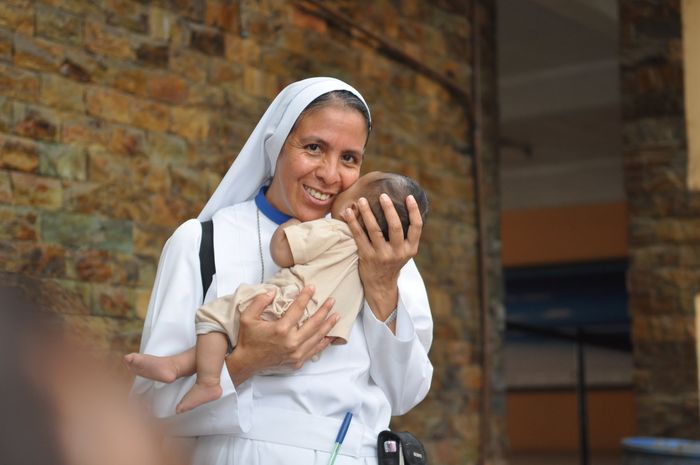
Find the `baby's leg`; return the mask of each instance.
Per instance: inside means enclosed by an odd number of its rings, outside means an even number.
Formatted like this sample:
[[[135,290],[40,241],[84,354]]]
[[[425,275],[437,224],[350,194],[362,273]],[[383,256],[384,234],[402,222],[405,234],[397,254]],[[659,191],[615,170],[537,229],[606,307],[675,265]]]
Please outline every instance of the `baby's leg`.
[[[223,333],[217,332],[211,332],[197,336],[196,353],[196,359],[197,379],[195,384],[183,398],[176,408],[176,413],[183,413],[207,402],[213,401],[221,397],[222,391],[220,384],[220,375],[229,344],[227,336]]]
[[[133,374],[150,379],[167,383],[171,383],[178,378],[191,375],[195,373],[195,348],[193,347],[183,352],[170,356],[158,356],[136,353],[132,353],[124,356],[124,361],[127,367]]]

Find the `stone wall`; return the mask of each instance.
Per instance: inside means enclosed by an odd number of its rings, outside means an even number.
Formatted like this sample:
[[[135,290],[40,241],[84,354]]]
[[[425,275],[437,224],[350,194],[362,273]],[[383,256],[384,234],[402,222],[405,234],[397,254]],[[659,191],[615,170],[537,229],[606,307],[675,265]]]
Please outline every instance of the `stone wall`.
[[[484,382],[499,384],[499,355],[493,353],[495,371],[484,381],[477,259],[477,230],[474,186],[473,108],[444,84],[453,83],[473,99],[472,34],[475,28],[468,2],[406,0],[369,2],[297,2],[233,0],[7,0],[0,3],[0,233],[0,271],[29,276],[70,296],[60,311],[73,326],[90,335],[96,347],[117,354],[136,349],[161,247],[176,225],[198,213],[273,96],[289,82],[312,75],[334,75],[358,87],[371,105],[375,126],[364,168],[397,171],[415,177],[428,190],[432,208],[417,260],[428,286],[435,318],[435,340],[431,356],[436,368],[432,391],[421,406],[395,423],[398,428],[410,428],[426,440],[433,464],[474,463],[480,451],[481,395]],[[495,115],[494,22],[492,1],[475,1],[482,40],[482,80],[484,120],[481,145],[485,154],[486,230],[497,232],[494,132]],[[493,439],[487,455],[500,458],[504,413],[499,392],[491,397],[493,417],[488,427]],[[492,287],[493,348],[500,342],[500,294],[498,285]],[[489,242],[491,282],[498,284],[500,269],[497,241]]]
[[[688,191],[686,184],[687,159],[684,105],[681,13],[679,0],[655,1],[621,0],[620,14],[625,173],[625,180],[629,209],[629,247],[630,263],[628,282],[634,351],[637,426],[638,434],[697,438],[700,433],[695,323],[694,296],[700,289],[700,194]]]

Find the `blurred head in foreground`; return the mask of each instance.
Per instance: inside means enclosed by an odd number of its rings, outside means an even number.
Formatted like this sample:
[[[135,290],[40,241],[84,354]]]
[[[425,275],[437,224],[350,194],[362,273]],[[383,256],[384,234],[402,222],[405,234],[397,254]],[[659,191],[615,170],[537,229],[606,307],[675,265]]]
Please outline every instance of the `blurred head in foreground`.
[[[79,349],[63,337],[63,326],[55,316],[42,311],[20,288],[0,286],[0,409],[0,462],[4,465],[34,465],[41,464],[64,465],[143,465],[176,464],[161,453],[161,440],[155,429],[127,403],[128,386],[105,368],[102,359]]]

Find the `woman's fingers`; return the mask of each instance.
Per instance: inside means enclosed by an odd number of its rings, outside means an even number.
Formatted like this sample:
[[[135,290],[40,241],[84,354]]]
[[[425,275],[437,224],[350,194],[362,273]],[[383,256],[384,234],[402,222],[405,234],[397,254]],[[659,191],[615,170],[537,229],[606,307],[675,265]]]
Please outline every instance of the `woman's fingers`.
[[[329,317],[329,314],[335,302],[334,298],[328,298],[324,303],[298,330],[298,336],[301,341],[306,341],[313,338],[315,334],[320,338],[325,337],[335,324],[335,316]]]
[[[297,327],[300,320],[301,319],[308,304],[316,289],[311,285],[309,285],[304,287],[294,301],[288,308],[284,315],[280,318],[279,322],[284,323],[286,327],[291,328]]]
[[[367,251],[371,249],[371,244],[356,216],[352,210],[348,208],[344,211],[343,217],[351,231],[358,247],[359,255],[364,255]]]
[[[362,251],[362,247],[370,247],[378,252],[388,245],[394,250],[394,254],[407,254],[412,257],[417,253],[418,245],[422,230],[422,220],[419,208],[413,196],[407,196],[406,201],[410,223],[406,236],[400,218],[393,203],[388,195],[384,193],[380,195],[380,204],[387,222],[389,239],[386,240],[366,199],[362,198],[358,201],[358,208],[367,232],[367,235],[355,217],[350,211],[346,212],[345,218],[358,244],[358,248]]]
[[[372,245],[376,248],[377,246],[386,242],[382,232],[370,207],[368,201],[364,198],[360,198],[358,201],[358,207],[366,230]]]
[[[409,195],[406,200],[406,204],[408,209],[410,223],[407,235],[407,240],[414,256],[417,254],[420,238],[422,233],[423,221],[421,216],[419,207],[415,199],[412,195]]]
[[[314,292],[313,286],[306,286],[295,300],[289,307],[286,313],[274,324],[278,325],[278,336],[283,338],[283,343],[287,353],[287,363],[295,368],[299,368],[311,357],[328,346],[322,341],[335,324],[337,320],[336,316],[328,318],[329,313],[334,303],[334,299],[330,298],[308,319],[299,328],[299,323]]]
[[[256,296],[250,304],[246,311],[241,316],[242,319],[244,316],[248,319],[258,319],[261,315],[267,306],[271,304],[274,297],[274,292],[267,292],[267,293]]]
[[[333,299],[329,297],[311,318],[309,318],[299,330],[299,338],[301,342],[295,357],[300,366],[309,359],[322,351],[330,345],[332,338],[327,337],[327,335],[339,319],[338,315],[327,316],[334,303]]]
[[[279,332],[272,322],[265,321],[260,316],[272,301],[274,293],[267,293],[256,297],[245,311],[241,313],[237,344],[235,350],[227,359],[226,364],[230,375],[237,386],[254,374],[262,370],[278,366],[285,363],[287,358],[284,346],[277,336]]]
[[[228,366],[232,377],[239,383],[251,375],[267,368],[272,368],[282,365],[292,366],[299,368],[309,358],[324,348],[324,344],[320,344],[335,323],[335,319],[326,320],[333,302],[326,302],[300,329],[298,325],[306,307],[314,292],[313,286],[307,286],[302,290],[280,320],[268,321],[262,318],[262,313],[272,301],[274,293],[263,294],[255,298],[247,309],[241,315],[238,343],[234,352],[235,357]]]
[[[393,203],[387,194],[384,193],[380,195],[380,203],[387,221],[389,236],[389,241],[394,249],[401,247],[405,239],[402,226],[401,221]]]

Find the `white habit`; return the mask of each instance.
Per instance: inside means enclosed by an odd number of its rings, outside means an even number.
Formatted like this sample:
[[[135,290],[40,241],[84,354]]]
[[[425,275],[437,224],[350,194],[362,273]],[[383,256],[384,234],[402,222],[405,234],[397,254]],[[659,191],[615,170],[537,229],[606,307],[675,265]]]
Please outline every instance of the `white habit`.
[[[346,412],[350,411],[355,416],[335,464],[376,464],[376,436],[388,427],[390,416],[403,414],[423,399],[429,390],[433,368],[427,355],[432,339],[432,322],[425,287],[414,264],[411,260],[402,270],[399,280],[399,301],[396,336],[374,316],[366,304],[354,324],[348,344],[328,347],[317,362],[308,361],[300,370],[288,375],[254,376],[235,389],[226,369],[222,371],[223,398],[180,415],[174,415],[175,406],[194,382],[194,377],[181,379],[169,385],[137,377],[134,390],[147,396],[155,416],[166,418],[172,435],[195,437],[193,463],[197,465],[326,464],[338,429]],[[184,351],[195,344],[195,313],[202,300],[198,252],[201,233],[199,221],[190,220],[179,227],[164,247],[143,334],[141,352],[154,355],[170,355]],[[217,274],[207,295],[207,300],[234,292],[239,284],[259,282],[260,262],[254,200],[220,210],[214,216],[214,243]],[[260,215],[266,278],[278,270],[269,253],[269,242],[277,224]]]
[[[347,411],[354,415],[336,465],[376,464],[376,436],[389,425],[390,416],[404,413],[424,398],[429,388],[433,369],[427,355],[432,339],[432,321],[425,288],[414,263],[410,261],[401,271],[396,336],[375,317],[365,303],[352,328],[348,345],[329,346],[317,362],[308,361],[301,369],[287,375],[253,376],[235,389],[227,370],[222,370],[223,397],[180,415],[174,415],[175,406],[194,383],[194,377],[182,379],[168,385],[140,378],[135,381],[134,392],[146,396],[154,416],[165,419],[171,435],[189,438],[194,447],[193,464],[198,465],[326,465],[338,430]],[[259,283],[261,267],[254,196],[273,177],[278,155],[291,129],[303,110],[317,97],[334,90],[349,91],[365,103],[358,91],[336,78],[316,77],[290,84],[273,100],[198,218],[203,221],[213,217],[216,274],[206,296],[206,301],[233,293],[241,283]],[[203,300],[198,251],[201,238],[201,227],[198,220],[190,220],[179,227],[167,242],[161,256],[142,336],[141,352],[154,355],[174,355],[195,345],[195,313]],[[278,224],[262,214],[260,220],[266,279],[279,269],[269,255],[269,241]]]

